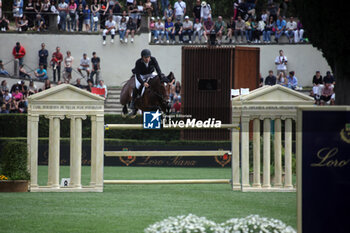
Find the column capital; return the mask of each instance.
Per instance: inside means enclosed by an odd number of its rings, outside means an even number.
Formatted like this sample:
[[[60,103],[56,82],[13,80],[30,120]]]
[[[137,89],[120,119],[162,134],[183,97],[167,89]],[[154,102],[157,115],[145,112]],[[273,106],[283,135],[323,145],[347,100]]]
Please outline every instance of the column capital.
[[[62,120],[66,117],[63,115],[45,115],[45,118],[50,119],[50,120],[56,118],[60,118],[58,119]]]
[[[75,114],[77,115],[74,114],[69,115],[65,116],[69,119],[75,120],[73,119],[81,118],[82,120],[86,120],[87,119],[87,115]]]
[[[39,120],[39,114],[30,114],[27,116],[31,118],[29,119],[33,122],[38,122]]]
[[[104,114],[99,114],[95,115],[95,121],[102,122],[104,122]]]
[[[296,120],[296,116],[290,115],[283,115],[285,116],[281,116],[281,120],[285,120],[289,119],[292,120]]]

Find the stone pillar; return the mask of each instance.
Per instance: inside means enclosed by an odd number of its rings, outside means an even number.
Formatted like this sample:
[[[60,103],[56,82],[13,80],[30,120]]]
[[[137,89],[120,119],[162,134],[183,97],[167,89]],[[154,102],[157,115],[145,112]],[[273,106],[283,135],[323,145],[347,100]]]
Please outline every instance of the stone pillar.
[[[275,172],[274,187],[282,187],[282,170],[281,151],[281,120],[280,118],[276,118],[275,120],[275,124],[274,143],[274,166]]]
[[[103,171],[104,165],[104,114],[100,114],[96,116],[96,140],[95,159],[96,166],[95,167],[95,177],[96,183],[95,187],[98,188],[103,189],[103,183],[104,179],[103,177],[104,169]]]
[[[29,155],[30,153],[30,160],[28,161],[30,164],[30,174],[31,178],[30,183],[30,188],[34,188],[38,187],[38,177],[37,179],[38,173],[38,133],[39,119],[39,115],[37,114],[31,114],[29,115],[28,116],[28,121],[29,127],[28,136],[30,144],[31,144],[29,148],[30,148]]]
[[[81,188],[81,171],[82,149],[82,119],[86,120],[86,116],[82,115],[73,115],[67,117],[71,119],[71,123],[73,121],[75,122],[70,124],[72,125],[74,130],[71,129],[71,140],[74,136],[74,140],[71,141],[71,151],[70,158],[71,156],[70,169],[71,173],[70,175],[70,179],[71,181],[70,186],[76,188]]]
[[[90,164],[91,171],[90,186],[95,186],[96,184],[96,152],[97,154],[96,147],[97,136],[96,125],[96,116],[91,116],[91,166]]]
[[[285,188],[293,188],[292,181],[292,119],[288,118],[285,121]]]
[[[239,138],[240,130],[236,128],[232,128],[231,131],[231,142],[232,158],[231,163],[232,161],[231,167],[232,165],[232,189],[235,190],[239,190],[241,189],[240,176],[240,154],[239,145],[240,141]],[[238,118],[233,118],[232,123],[235,124],[239,124],[241,120],[237,117]]]
[[[74,172],[74,167],[72,166],[73,160],[73,155],[75,152],[75,144],[76,146],[75,139],[75,130],[76,132],[75,125],[75,121],[73,117],[70,121],[70,177],[72,177],[72,175]],[[70,179],[70,186],[74,186],[74,180],[72,179]],[[71,118],[69,115],[67,118]]]
[[[263,188],[269,188],[271,187],[270,182],[270,138],[271,132],[270,134],[271,126],[271,119],[267,118],[264,119],[264,123],[263,140],[264,140],[263,145]]]
[[[59,181],[60,159],[60,120],[65,118],[63,117],[65,116],[48,116],[47,119],[48,117],[50,121],[49,138],[49,150],[48,179],[48,183],[47,185],[52,187],[53,188],[59,188]]]
[[[241,131],[241,146],[242,166],[241,164],[242,172],[242,186],[245,187],[250,187],[249,180],[249,120],[250,122],[249,116],[242,116],[241,123],[242,130]]]
[[[253,167],[254,171],[253,182],[252,186],[255,187],[259,188],[261,187],[260,176],[260,120],[259,118],[255,118],[253,122]]]

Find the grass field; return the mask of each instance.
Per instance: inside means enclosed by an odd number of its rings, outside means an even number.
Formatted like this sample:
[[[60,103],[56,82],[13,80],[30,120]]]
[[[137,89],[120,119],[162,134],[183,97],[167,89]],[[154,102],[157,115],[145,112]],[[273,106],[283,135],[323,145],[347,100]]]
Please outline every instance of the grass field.
[[[110,232],[131,233],[142,232],[147,226],[170,216],[185,215],[192,213],[221,223],[233,217],[244,217],[251,214],[258,214],[262,216],[276,218],[296,228],[296,193],[244,193],[231,190],[229,184],[197,184],[193,185],[105,185],[104,193],[0,193],[0,232]],[[231,170],[222,168],[159,168],[137,167],[104,167],[105,179],[173,179],[196,178],[231,178]],[[39,184],[44,186],[47,181],[47,166],[39,166]],[[82,167],[82,184],[88,184],[90,177],[90,167]],[[69,177],[69,167],[62,166],[60,171],[61,177]]]

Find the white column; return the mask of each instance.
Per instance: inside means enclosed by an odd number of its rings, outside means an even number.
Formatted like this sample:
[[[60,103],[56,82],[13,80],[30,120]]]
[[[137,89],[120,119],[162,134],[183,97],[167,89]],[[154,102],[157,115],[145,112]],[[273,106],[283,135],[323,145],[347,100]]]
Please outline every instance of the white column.
[[[101,114],[96,116],[96,147],[95,162],[96,162],[95,171],[96,187],[99,188],[103,189],[103,185],[104,175],[103,177],[104,169],[103,171],[104,165],[104,116],[105,115]]]
[[[71,123],[71,127],[73,124],[74,130],[75,131],[71,130],[71,140],[74,136],[74,138],[71,142],[71,155],[70,172],[71,170],[70,178],[71,182],[70,186],[76,188],[81,188],[81,171],[82,149],[82,119],[86,119],[86,116],[82,115],[71,115],[73,116],[68,116],[74,123]]]
[[[289,118],[285,120],[285,188],[293,188],[292,181],[292,119]]]
[[[71,178],[74,172],[74,167],[72,166],[73,160],[73,156],[75,152],[75,144],[76,146],[75,139],[75,133],[76,131],[75,126],[75,122],[74,118],[71,118],[71,116],[66,117],[71,119],[70,122],[70,176]],[[74,186],[74,180],[72,179],[70,179],[70,186]]]
[[[271,119],[267,118],[264,119],[264,123],[263,140],[264,140],[263,145],[263,188],[269,188],[271,187],[270,182],[270,141]]]
[[[38,173],[38,135],[39,115],[37,114],[31,114],[28,122],[30,125],[30,129],[28,132],[28,137],[30,138],[29,143],[30,141],[30,152],[29,150],[30,156],[30,160],[27,162],[30,162],[30,174],[31,178],[30,185],[31,188],[35,188],[38,187],[38,177],[37,179]]]
[[[248,116],[242,116],[241,124],[242,128],[241,133],[241,147],[242,163],[241,168],[242,166],[242,186],[245,187],[250,187],[249,180],[249,122],[250,120]]]
[[[95,186],[96,184],[96,143],[97,139],[96,124],[96,116],[91,116],[91,163],[90,167],[91,169],[90,186]]]
[[[59,181],[60,159],[60,120],[64,118],[63,116],[48,116],[47,119],[48,117],[50,121],[49,138],[49,156],[48,177],[48,186],[50,186],[53,188],[59,188]]]
[[[27,115],[27,152],[28,150],[27,157],[27,168],[29,175],[30,173],[30,154],[31,148],[30,150],[31,140],[31,136],[30,138],[31,132],[31,115],[29,112]]]
[[[260,176],[260,120],[259,118],[255,118],[253,122],[253,167],[254,173],[253,182],[252,186],[260,188],[261,187]]]
[[[239,146],[239,136],[240,132],[238,128],[232,128],[231,131],[231,142],[232,158],[231,163],[232,161],[231,167],[232,165],[232,189],[235,190],[239,190],[241,189],[240,176],[240,160],[239,155],[240,157]],[[240,123],[240,119],[238,118],[233,118],[232,123],[234,124],[238,124]]]
[[[281,120],[280,118],[276,118],[275,120],[275,124],[274,143],[274,167],[275,171],[274,172],[275,176],[274,181],[274,187],[282,187],[282,171],[281,144]]]

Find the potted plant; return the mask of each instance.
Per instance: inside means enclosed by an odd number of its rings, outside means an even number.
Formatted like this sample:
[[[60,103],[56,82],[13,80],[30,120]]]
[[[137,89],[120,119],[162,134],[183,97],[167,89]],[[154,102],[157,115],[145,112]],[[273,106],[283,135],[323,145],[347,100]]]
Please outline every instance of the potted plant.
[[[3,145],[0,162],[0,192],[28,192],[28,181],[30,177],[29,173],[27,169],[27,144],[23,142],[15,141],[11,142],[7,142],[5,145]]]

